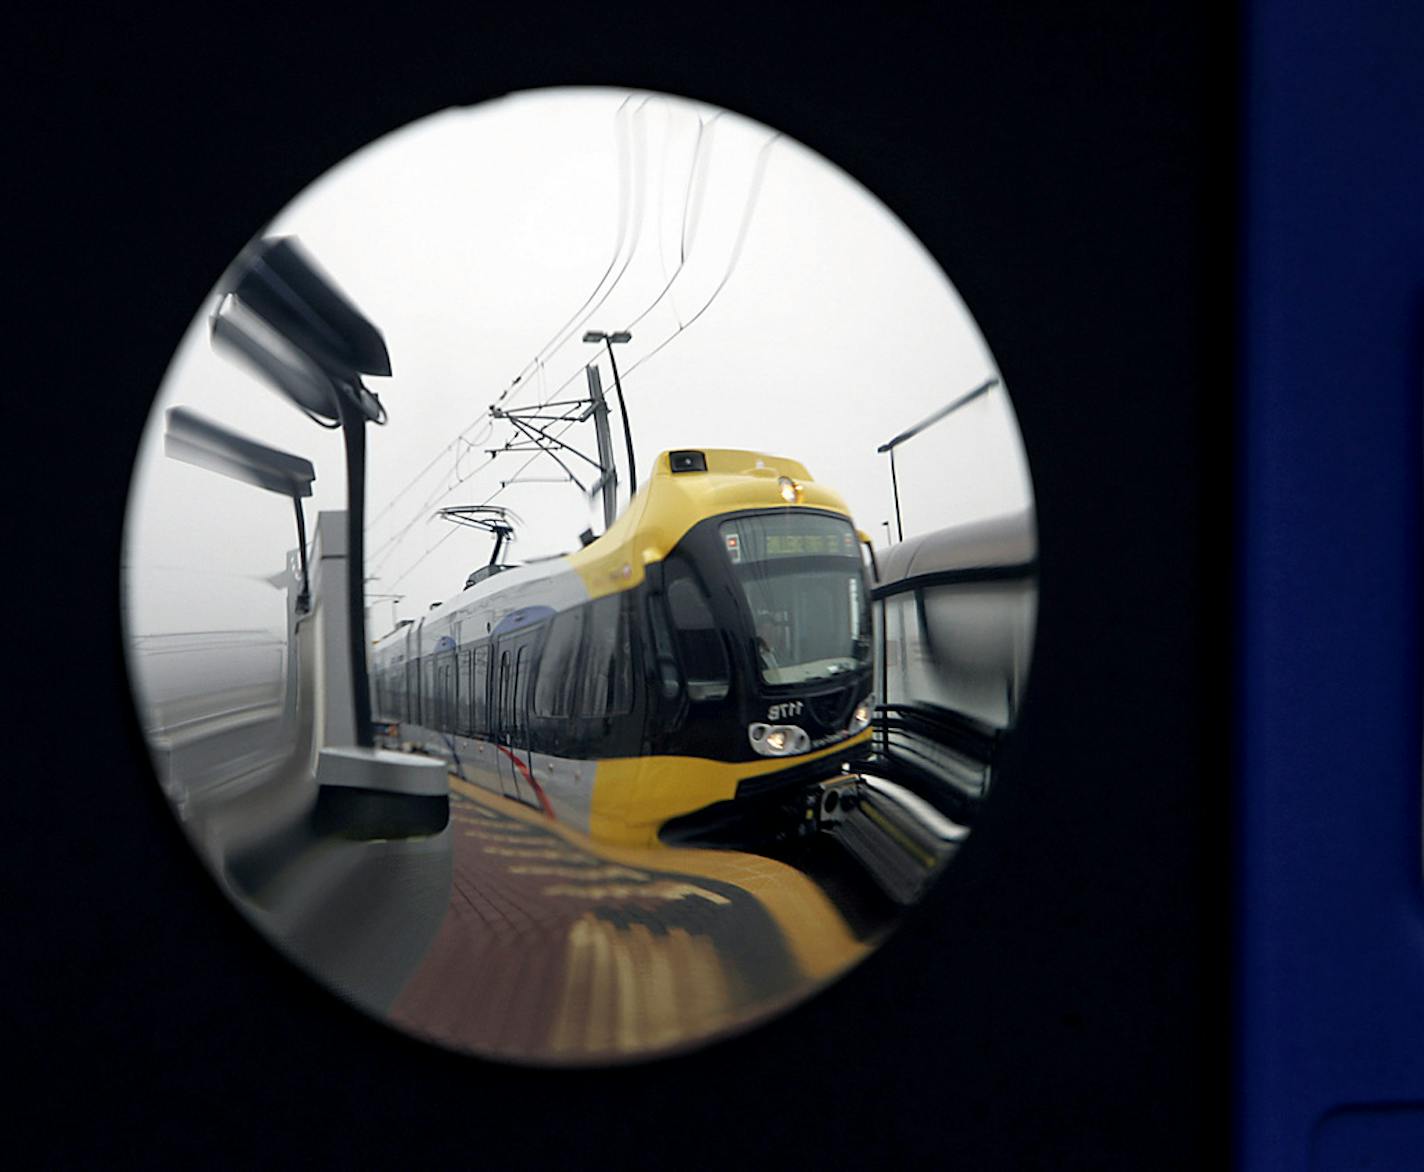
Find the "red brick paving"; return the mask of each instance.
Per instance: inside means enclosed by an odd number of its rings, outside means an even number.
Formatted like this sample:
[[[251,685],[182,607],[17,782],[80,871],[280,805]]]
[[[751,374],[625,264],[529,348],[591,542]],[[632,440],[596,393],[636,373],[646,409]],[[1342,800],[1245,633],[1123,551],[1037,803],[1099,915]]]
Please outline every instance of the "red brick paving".
[[[815,988],[821,975],[806,972],[804,924],[789,936],[764,903],[739,884],[738,854],[699,851],[699,876],[637,863],[662,861],[657,850],[602,858],[580,835],[563,836],[502,798],[466,796],[451,789],[453,874],[450,904],[435,941],[390,1010],[393,1022],[442,1044],[517,1061],[579,1063],[624,1059],[696,1043],[757,1018]],[[848,965],[861,953],[843,948],[831,962]]]

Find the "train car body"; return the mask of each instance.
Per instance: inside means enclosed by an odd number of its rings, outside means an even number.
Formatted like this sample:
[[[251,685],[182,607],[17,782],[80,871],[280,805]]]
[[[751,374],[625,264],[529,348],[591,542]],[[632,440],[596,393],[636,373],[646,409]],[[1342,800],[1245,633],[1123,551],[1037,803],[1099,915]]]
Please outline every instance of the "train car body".
[[[795,461],[743,450],[663,452],[650,478],[604,535],[572,554],[490,574],[418,621],[408,623],[376,644],[373,671],[375,718],[387,723],[386,743],[443,755],[456,774],[607,841],[632,845],[698,836],[706,827],[726,825],[854,762],[868,752],[873,698],[871,593],[859,539],[843,502]]]
[[[885,774],[913,788],[956,819],[968,821],[988,791],[1001,736],[1015,724],[1028,674],[1037,609],[1036,531],[1032,510],[924,534],[897,544],[880,557],[873,595],[880,652],[876,758]]]

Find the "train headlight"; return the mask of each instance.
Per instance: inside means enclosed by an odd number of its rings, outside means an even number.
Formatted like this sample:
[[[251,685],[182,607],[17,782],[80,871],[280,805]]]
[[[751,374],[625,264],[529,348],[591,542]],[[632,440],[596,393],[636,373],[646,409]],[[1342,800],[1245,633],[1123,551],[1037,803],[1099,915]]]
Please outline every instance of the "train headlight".
[[[781,476],[778,480],[780,495],[787,504],[799,503],[802,498],[802,491],[800,486],[789,477]]]
[[[754,750],[761,756],[778,757],[804,753],[810,749],[810,740],[808,734],[798,726],[786,725],[770,725],[763,723],[753,723],[748,728],[749,740]]]
[[[854,709],[848,729],[849,733],[856,734],[869,726],[872,720],[874,709],[874,695],[867,697]]]

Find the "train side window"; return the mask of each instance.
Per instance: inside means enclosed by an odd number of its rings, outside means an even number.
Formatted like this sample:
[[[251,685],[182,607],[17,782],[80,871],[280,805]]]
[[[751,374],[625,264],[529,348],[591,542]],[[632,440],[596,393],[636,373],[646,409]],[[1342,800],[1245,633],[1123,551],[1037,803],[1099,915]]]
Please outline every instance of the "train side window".
[[[526,672],[526,649],[522,645],[516,650],[511,688],[512,703],[510,725],[511,730],[515,735],[515,743],[519,740],[518,734],[522,731],[522,716],[525,678]]]
[[[453,730],[460,735],[468,735],[470,730],[468,721],[469,699],[471,683],[471,652],[467,647],[457,652],[456,667],[455,706],[452,714],[453,720]]]
[[[445,705],[445,729],[453,734],[458,731],[457,726],[459,707],[458,655],[453,651],[446,660],[444,675]]]
[[[625,595],[609,595],[588,605],[583,640],[584,653],[581,662],[578,711],[580,716],[597,717],[627,714],[631,709],[631,652]]]
[[[677,699],[681,686],[671,634],[664,606],[660,597],[650,594],[647,600],[647,612],[661,691],[664,698],[668,700]]]
[[[445,732],[449,730],[448,707],[448,666],[446,658],[443,654],[434,657],[433,686],[434,707],[434,726],[438,731]]]
[[[610,674],[610,685],[608,711],[612,715],[625,715],[632,711],[632,652],[630,631],[631,595],[621,594],[614,599],[605,600],[611,604],[616,603],[616,623],[612,670]]]
[[[439,683],[439,664],[437,656],[430,656],[426,666],[427,681],[426,690],[428,718],[430,727],[438,731],[443,728],[443,711]]]
[[[472,652],[472,681],[469,710],[471,732],[476,735],[486,734],[489,730],[488,707],[488,675],[490,651],[487,643],[476,646]]]
[[[500,652],[498,665],[497,704],[495,716],[495,726],[502,743],[506,740],[510,729],[512,714],[511,694],[510,655],[506,649]]]
[[[445,732],[450,732],[454,725],[451,701],[454,699],[454,690],[450,676],[455,674],[451,669],[450,659],[446,658],[443,664],[439,664],[440,672],[440,727]]]
[[[424,721],[434,728],[439,728],[439,712],[436,700],[434,674],[435,664],[433,655],[422,656],[420,667],[421,689],[421,707]]]
[[[694,701],[717,700],[726,697],[730,687],[730,670],[722,637],[704,592],[688,566],[675,558],[668,563],[666,597],[687,681],[688,698]]]
[[[566,717],[572,714],[576,678],[576,662],[583,625],[583,608],[575,608],[557,615],[550,625],[549,632],[540,661],[534,696],[534,713],[540,716]]]
[[[514,742],[517,746],[527,747],[527,720],[531,689],[531,668],[533,657],[533,650],[528,639],[518,647],[515,660],[513,689],[514,707],[512,718],[512,726],[515,735]]]

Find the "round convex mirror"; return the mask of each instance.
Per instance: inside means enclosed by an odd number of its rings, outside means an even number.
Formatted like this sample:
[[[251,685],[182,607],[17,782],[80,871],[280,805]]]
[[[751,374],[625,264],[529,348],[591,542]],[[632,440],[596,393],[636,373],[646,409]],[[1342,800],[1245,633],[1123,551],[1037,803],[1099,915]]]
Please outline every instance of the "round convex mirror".
[[[951,863],[988,794],[1026,684],[1036,611],[1036,542],[1031,482],[1007,388],[967,308],[924,248],[868,191],[799,143],[733,113],[662,94],[572,88],[532,92],[430,117],[377,142],[323,176],[253,237],[196,311],[158,394],[133,472],[123,554],[125,637],[134,696],[159,781],[200,857],[239,909],[294,962],[372,1015],[433,1043],[507,1061],[577,1066],[656,1057],[744,1029],[808,997],[872,951]]]

